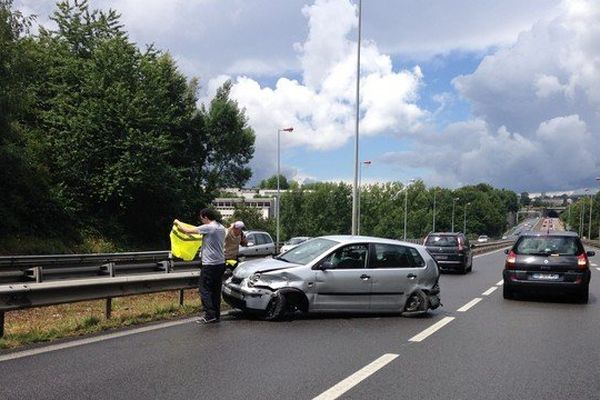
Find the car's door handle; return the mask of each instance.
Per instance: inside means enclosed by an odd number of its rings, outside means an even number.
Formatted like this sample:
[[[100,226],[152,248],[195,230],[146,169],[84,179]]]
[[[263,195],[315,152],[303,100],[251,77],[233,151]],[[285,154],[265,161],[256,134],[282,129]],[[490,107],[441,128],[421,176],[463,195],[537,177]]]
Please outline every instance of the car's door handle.
[[[360,277],[360,279],[365,280],[369,280],[370,278],[370,276],[365,274],[362,274]]]
[[[407,276],[407,278],[412,279],[414,279],[418,276],[412,273],[409,273]]]

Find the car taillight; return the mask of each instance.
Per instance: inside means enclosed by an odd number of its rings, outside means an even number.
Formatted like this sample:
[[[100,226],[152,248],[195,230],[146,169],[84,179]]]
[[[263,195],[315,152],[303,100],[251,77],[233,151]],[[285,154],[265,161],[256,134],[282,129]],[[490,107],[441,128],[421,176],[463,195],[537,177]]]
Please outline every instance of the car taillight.
[[[577,256],[578,264],[578,268],[583,269],[587,269],[588,267],[588,259],[586,253],[581,253],[581,254]]]
[[[458,240],[458,251],[460,251],[458,252],[463,251],[463,245],[462,240],[460,237]]]
[[[511,250],[508,254],[505,264],[505,269],[513,269],[515,268],[516,260],[516,254],[515,252]]]

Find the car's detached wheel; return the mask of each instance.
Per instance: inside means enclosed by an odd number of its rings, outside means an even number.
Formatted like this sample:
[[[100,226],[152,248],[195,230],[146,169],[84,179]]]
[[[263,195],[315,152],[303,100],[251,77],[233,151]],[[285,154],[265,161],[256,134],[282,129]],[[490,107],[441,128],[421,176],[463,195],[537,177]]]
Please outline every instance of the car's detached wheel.
[[[287,308],[287,301],[284,295],[279,293],[273,297],[269,303],[265,312],[264,319],[268,321],[276,321],[281,319],[284,315]]]

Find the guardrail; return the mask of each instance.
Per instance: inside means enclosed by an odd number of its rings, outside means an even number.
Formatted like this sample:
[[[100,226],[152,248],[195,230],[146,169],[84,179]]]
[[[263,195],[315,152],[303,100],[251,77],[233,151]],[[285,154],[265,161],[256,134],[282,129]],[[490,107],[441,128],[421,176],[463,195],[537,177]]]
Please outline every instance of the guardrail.
[[[600,249],[600,239],[598,240],[594,240],[582,239],[582,243],[587,246],[595,247]]]
[[[200,261],[180,261],[173,259],[168,251],[147,252],[25,256],[0,256],[0,338],[4,333],[4,313],[8,311],[82,301],[106,299],[105,314],[108,319],[111,315],[112,298],[133,295],[175,290],[180,290],[179,304],[183,304],[183,290],[197,288],[200,272]],[[499,241],[473,245],[473,251],[478,253],[509,245],[512,241]],[[423,243],[418,239],[410,239],[414,243]]]

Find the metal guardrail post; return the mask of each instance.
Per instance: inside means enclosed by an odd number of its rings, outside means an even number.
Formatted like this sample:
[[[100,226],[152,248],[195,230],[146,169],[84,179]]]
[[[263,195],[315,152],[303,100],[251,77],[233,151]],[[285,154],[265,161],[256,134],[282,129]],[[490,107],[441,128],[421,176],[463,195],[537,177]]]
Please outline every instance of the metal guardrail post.
[[[39,266],[33,268],[33,273],[36,283],[41,283],[43,280],[43,270],[41,266]]]
[[[105,318],[108,319],[106,320],[111,319],[112,313],[112,297],[111,299],[110,297],[106,299],[105,308]]]
[[[182,288],[179,292],[179,305],[182,306],[184,305],[184,291]]]
[[[5,313],[2,311],[0,311],[0,337],[1,339],[4,335],[4,329],[5,317]]]

